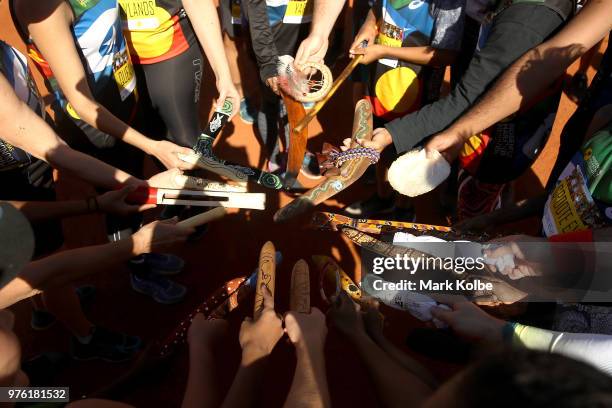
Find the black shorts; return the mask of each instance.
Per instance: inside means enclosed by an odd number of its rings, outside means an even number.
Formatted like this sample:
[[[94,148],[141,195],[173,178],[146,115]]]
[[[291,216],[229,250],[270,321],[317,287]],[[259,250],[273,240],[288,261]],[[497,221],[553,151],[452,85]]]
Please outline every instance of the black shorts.
[[[53,170],[49,164],[35,158],[32,163],[25,167],[4,171],[0,171],[0,182],[3,187],[0,191],[0,200],[11,201],[56,201],[56,195],[53,180]],[[62,226],[60,220],[50,220],[41,222],[32,225],[35,237],[35,249],[34,258],[50,254],[60,249],[64,242]]]

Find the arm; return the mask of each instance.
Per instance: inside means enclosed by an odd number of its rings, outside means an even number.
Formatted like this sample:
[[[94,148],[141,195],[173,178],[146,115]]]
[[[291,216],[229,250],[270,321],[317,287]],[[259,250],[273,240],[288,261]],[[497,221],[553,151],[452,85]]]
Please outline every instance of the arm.
[[[374,384],[376,394],[384,407],[396,407],[419,406],[433,391],[417,376],[401,367],[374,342],[366,333],[361,316],[356,310],[356,306],[346,293],[342,292],[330,312],[335,325],[353,344],[365,365]]]
[[[233,383],[222,405],[223,408],[248,407],[253,405],[253,399],[260,389],[265,373],[267,359],[278,341],[283,335],[282,322],[276,314],[274,307],[274,300],[268,289],[264,287],[264,308],[258,320],[254,322],[246,318],[241,327],[239,339],[242,349],[242,361]]]
[[[55,167],[72,173],[96,186],[111,189],[123,183],[134,184],[144,183],[142,181],[99,160],[70,148],[64,141],[60,139],[46,122],[37,115],[24,103],[17,96],[4,76],[0,75],[0,138],[12,145],[26,151],[35,157],[48,162]]]
[[[219,406],[218,396],[217,377],[214,365],[214,346],[221,341],[227,330],[227,321],[218,319],[212,320],[208,320],[201,314],[197,314],[194,318],[188,332],[189,354],[189,372],[186,391],[183,399],[182,408],[213,408]]]
[[[125,215],[154,208],[155,204],[135,205],[126,203],[127,195],[135,190],[136,186],[127,186],[119,190],[110,191],[96,197],[91,197],[85,200],[55,201],[46,202],[40,201],[8,201],[14,206],[20,210],[28,219],[32,223],[40,222],[45,220],[62,218],[100,212],[121,215]]]
[[[251,36],[252,48],[255,54],[260,71],[260,77],[263,82],[278,76],[278,52],[274,41],[274,37],[269,22],[265,0],[248,0],[242,4],[246,6],[246,12],[249,22],[249,31]]]
[[[154,222],[145,226],[128,239],[102,245],[93,246],[64,251],[28,264],[20,274],[0,290],[0,309],[5,308],[19,301],[35,295],[51,288],[62,286],[79,278],[91,274],[112,271],[121,263],[141,254],[153,252],[161,252],[178,243],[185,241],[194,229],[174,225],[170,222]]]
[[[296,346],[297,363],[291,388],[284,406],[290,408],[296,407],[313,408],[331,407],[325,368],[324,351],[324,345],[327,332],[325,321],[325,316],[318,308],[313,308],[310,314],[305,314],[290,312],[285,316],[286,331],[291,341]]]
[[[190,149],[180,147],[166,141],[156,141],[148,138],[122,121],[95,100],[88,85],[84,68],[78,54],[73,36],[70,29],[72,22],[72,12],[67,3],[57,0],[42,2],[31,0],[20,0],[16,9],[17,16],[24,24],[33,40],[49,64],[60,87],[68,100],[82,120],[101,131],[119,139],[138,148],[148,154],[155,156],[168,168],[175,167],[186,168],[190,167],[178,159],[176,152],[188,154]]]
[[[227,97],[233,100],[234,114],[238,111],[240,98],[237,91],[232,82],[229,65],[223,44],[219,19],[216,7],[212,0],[183,0],[183,6],[186,12],[214,73],[216,78],[217,89],[219,93],[217,104],[220,108]]]
[[[604,38],[612,28],[612,21],[609,17],[612,13],[612,0],[590,0],[577,16],[572,19],[565,28],[549,40],[528,52],[512,65],[478,103],[443,134],[472,135],[483,130],[514,113],[562,75],[570,64]]]
[[[514,61],[527,50],[539,44],[562,23],[561,17],[547,7],[540,5],[521,5],[513,5],[503,12],[495,19],[485,46],[472,60],[463,78],[450,95],[402,118],[389,122],[386,126],[387,131],[378,137],[384,136],[387,145],[393,142],[398,153],[410,150],[424,139],[446,128],[470,107],[485,91],[490,84]],[[529,9],[530,13],[526,13],[524,9]]]
[[[416,47],[392,47],[378,44],[374,44],[364,48],[359,48],[352,50],[351,55],[356,55],[363,54],[364,58],[361,60],[361,64],[367,65],[382,58],[388,58],[400,60],[420,65],[429,65],[439,67],[452,64],[459,52],[453,50],[441,49],[428,46]]]
[[[311,31],[309,35],[300,45],[295,58],[295,65],[298,67],[309,61],[322,62],[327,52],[329,43],[328,40],[333,27],[338,17],[344,6],[345,0],[314,0],[314,5],[313,20],[311,26]]]
[[[439,385],[432,373],[414,359],[397,347],[384,336],[383,329],[383,315],[379,312],[377,308],[369,307],[364,313],[363,318],[365,327],[367,332],[374,342],[393,360],[405,369],[414,374],[430,387],[434,389]]]

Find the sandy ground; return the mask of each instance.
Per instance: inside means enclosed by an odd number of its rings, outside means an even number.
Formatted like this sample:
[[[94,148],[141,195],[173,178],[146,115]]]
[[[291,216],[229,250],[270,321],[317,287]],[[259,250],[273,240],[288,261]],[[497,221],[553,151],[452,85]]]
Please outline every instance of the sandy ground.
[[[126,268],[118,266],[116,270],[82,281],[95,284],[98,290],[93,307],[87,312],[92,321],[105,326],[142,336],[147,342],[154,342],[164,338],[177,323],[220,284],[231,278],[250,273],[257,264],[259,249],[265,241],[272,240],[283,254],[284,260],[277,273],[277,309],[282,312],[288,308],[288,290],[292,265],[300,258],[308,259],[315,254],[332,255],[348,273],[356,277],[360,276],[360,257],[357,249],[336,233],[307,230],[298,224],[277,225],[272,222],[272,213],[293,198],[287,194],[267,192],[267,209],[263,211],[246,211],[233,214],[212,225],[204,238],[179,249],[177,253],[187,260],[187,268],[175,279],[190,288],[186,300],[175,306],[162,306],[131,290]],[[327,346],[329,382],[334,406],[374,406],[375,401],[364,370],[350,346],[332,330]],[[310,126],[309,151],[319,151],[324,140],[336,144],[351,134],[352,112],[350,86],[345,85]],[[139,406],[173,407],[179,405],[186,378],[187,360],[184,351],[176,359],[166,376],[153,386],[136,389],[125,400]],[[259,142],[252,127],[235,118],[216,143],[215,150],[220,157],[261,167],[264,161]],[[553,134],[537,162],[517,183],[517,198],[527,197],[541,192],[550,172],[558,147],[558,133],[576,106],[563,96]],[[73,397],[89,393],[112,380],[128,368],[129,364],[110,364],[101,362],[71,363],[56,383],[70,386]],[[69,334],[58,324],[45,332],[35,333],[29,328],[30,302],[23,302],[13,308],[18,316],[16,329],[22,341],[24,357],[28,357],[45,350],[68,351]],[[263,406],[280,406],[291,382],[294,358],[292,347],[281,340],[273,356],[263,389]],[[88,216],[66,220],[65,227],[66,243],[72,247],[104,242],[102,217]],[[219,357],[218,369],[221,389],[226,389],[238,364],[239,352],[237,332],[241,315],[232,316],[232,327],[229,339]],[[422,326],[414,317],[386,310],[388,323],[387,333],[402,346],[408,330]],[[416,200],[418,221],[442,224],[446,222],[443,212],[436,204],[435,195],[429,194]],[[360,185],[349,189],[320,207],[337,210],[357,199],[365,198],[372,193],[373,187]],[[59,173],[58,182],[62,198],[84,197],[91,191],[90,186]],[[0,6],[0,38],[23,50],[23,46],[13,28],[5,1]],[[209,69],[203,81],[202,119],[209,116],[215,92]],[[420,360],[442,378],[457,370],[458,366],[418,356]],[[511,226],[514,231],[534,232],[533,222]],[[314,278],[312,280],[313,304],[320,304]],[[312,181],[301,179],[305,184],[312,185]],[[311,263],[311,277],[315,273]],[[599,52],[594,61],[602,57]],[[264,191],[253,186],[254,191]]]

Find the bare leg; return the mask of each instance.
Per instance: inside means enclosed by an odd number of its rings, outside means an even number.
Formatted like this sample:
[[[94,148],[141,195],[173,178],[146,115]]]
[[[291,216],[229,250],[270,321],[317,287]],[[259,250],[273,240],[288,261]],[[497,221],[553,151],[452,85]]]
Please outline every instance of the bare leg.
[[[235,42],[228,34],[224,32],[223,37],[224,46],[228,61],[233,84],[236,88],[239,94],[241,99],[244,98],[244,94],[242,86],[240,71],[238,65],[238,52],[237,47]]]

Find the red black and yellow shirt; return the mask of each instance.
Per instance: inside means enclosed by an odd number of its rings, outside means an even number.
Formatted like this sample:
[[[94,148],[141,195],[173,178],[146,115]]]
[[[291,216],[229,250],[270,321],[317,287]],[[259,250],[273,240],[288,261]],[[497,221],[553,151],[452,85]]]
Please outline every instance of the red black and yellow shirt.
[[[124,33],[128,43],[133,62],[139,64],[152,64],[173,58],[189,49],[196,41],[195,34],[180,0],[119,0]]]

